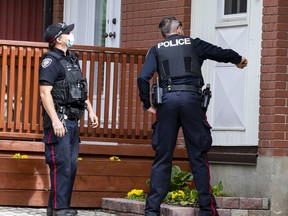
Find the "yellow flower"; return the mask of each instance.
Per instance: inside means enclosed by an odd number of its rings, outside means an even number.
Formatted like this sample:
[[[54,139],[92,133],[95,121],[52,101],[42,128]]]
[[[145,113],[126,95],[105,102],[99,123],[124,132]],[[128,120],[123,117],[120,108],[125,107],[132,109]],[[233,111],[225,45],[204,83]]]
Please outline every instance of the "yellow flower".
[[[143,194],[143,190],[137,190],[136,189],[135,194],[139,196]]]
[[[17,153],[13,155],[12,154],[11,158],[19,158],[26,159],[29,157],[26,155],[22,155],[21,157],[20,153]]]
[[[140,190],[134,189],[127,193],[127,196],[130,197],[133,195],[139,196],[143,195],[143,190]]]
[[[20,158],[20,153],[17,153],[13,155],[12,158]]]
[[[81,160],[83,160],[83,158],[79,157],[78,156],[78,161]]]
[[[170,195],[172,199],[175,199],[177,197],[177,193],[173,191],[168,193],[170,194]]]
[[[178,190],[178,195],[184,197],[185,195],[185,194],[182,190]]]
[[[111,161],[121,161],[119,157],[115,156],[112,156],[108,159]]]
[[[181,190],[177,190],[179,191],[175,191],[169,192],[169,193],[172,199],[175,199],[179,197],[185,197],[185,193]]]

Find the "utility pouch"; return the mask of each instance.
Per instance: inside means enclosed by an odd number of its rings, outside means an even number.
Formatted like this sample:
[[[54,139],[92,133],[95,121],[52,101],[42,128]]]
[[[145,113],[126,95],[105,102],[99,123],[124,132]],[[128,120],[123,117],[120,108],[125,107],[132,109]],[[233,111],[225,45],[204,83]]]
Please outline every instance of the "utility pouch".
[[[79,107],[71,107],[67,108],[66,112],[69,119],[79,119],[77,120],[81,119],[84,113],[85,109],[83,107],[83,109]]]

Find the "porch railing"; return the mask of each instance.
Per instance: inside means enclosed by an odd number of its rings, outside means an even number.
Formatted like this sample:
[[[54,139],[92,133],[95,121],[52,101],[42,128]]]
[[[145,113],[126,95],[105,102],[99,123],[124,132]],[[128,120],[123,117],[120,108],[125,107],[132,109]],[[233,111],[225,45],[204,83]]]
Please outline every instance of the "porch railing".
[[[93,106],[100,121],[100,127],[93,129],[87,126],[90,125],[87,114],[79,121],[81,139],[88,141],[102,141],[122,143],[148,143],[151,135],[150,126],[155,117],[147,113],[142,111],[137,88],[137,76],[141,69],[146,54],[146,50],[137,50],[99,47],[85,46],[75,46],[73,50],[79,53],[83,73],[87,78],[89,82],[89,98]],[[38,71],[42,56],[48,49],[47,44],[45,43],[0,40],[0,139],[39,140],[42,138],[42,112],[41,103],[39,95],[38,77]]]

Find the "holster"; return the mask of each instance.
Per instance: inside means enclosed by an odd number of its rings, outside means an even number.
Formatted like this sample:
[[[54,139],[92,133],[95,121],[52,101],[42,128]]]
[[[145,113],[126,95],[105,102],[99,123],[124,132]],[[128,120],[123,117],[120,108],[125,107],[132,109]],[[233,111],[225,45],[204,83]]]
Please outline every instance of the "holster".
[[[205,86],[207,87],[203,90],[202,97],[201,107],[204,113],[206,113],[207,110],[210,102],[210,100],[212,96],[212,94],[210,90],[210,85],[209,83]]]
[[[160,104],[162,104],[163,88],[159,87],[158,88],[156,84],[153,84],[151,88],[152,96],[152,103],[154,107],[156,107]]]

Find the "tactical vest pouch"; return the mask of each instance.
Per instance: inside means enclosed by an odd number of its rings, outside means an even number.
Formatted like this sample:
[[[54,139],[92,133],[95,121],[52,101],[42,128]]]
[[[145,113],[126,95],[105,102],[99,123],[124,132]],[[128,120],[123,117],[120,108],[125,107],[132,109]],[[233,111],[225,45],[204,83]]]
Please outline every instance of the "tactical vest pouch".
[[[83,78],[79,80],[78,84],[80,85],[81,91],[81,99],[84,101],[86,101],[88,97],[88,92],[87,83],[87,79],[85,78]]]
[[[86,78],[81,78],[81,79],[76,82],[78,83],[70,83],[68,84],[69,92],[68,103],[72,103],[76,101],[83,101],[87,100],[87,83]]]

